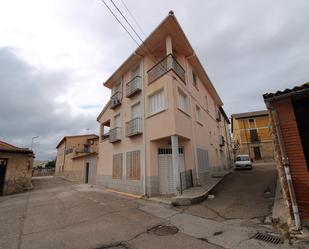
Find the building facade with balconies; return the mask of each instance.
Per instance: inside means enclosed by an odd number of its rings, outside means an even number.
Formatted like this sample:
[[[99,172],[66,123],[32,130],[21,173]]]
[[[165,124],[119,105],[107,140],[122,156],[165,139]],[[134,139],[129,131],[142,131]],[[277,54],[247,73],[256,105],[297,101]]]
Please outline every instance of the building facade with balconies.
[[[56,147],[57,151],[55,175],[63,176],[69,180],[76,182],[83,183],[90,183],[94,184],[96,182],[97,158],[98,147],[99,137],[93,133],[88,135],[83,135],[67,136],[63,137]]]
[[[222,108],[222,102],[174,15],[170,13],[144,42],[116,71],[103,85],[111,90],[111,98],[97,118],[100,125],[100,137],[97,174],[97,184],[118,190],[143,195],[151,196],[163,194],[176,194],[179,190],[193,185],[202,184],[214,173],[222,172],[229,169],[231,160],[230,153],[230,139],[228,127],[229,121]]]
[[[266,161],[274,159],[274,151],[273,142],[271,137],[270,126],[269,114],[267,110],[262,111],[248,112],[244,113],[232,114],[231,119],[235,153],[237,154],[247,154],[255,161]]]

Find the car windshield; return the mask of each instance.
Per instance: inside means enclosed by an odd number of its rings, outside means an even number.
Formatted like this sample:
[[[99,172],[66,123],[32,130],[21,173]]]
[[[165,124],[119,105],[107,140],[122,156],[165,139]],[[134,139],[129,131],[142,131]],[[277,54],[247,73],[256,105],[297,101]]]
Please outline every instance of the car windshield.
[[[248,156],[237,156],[236,161],[249,161],[250,160]]]

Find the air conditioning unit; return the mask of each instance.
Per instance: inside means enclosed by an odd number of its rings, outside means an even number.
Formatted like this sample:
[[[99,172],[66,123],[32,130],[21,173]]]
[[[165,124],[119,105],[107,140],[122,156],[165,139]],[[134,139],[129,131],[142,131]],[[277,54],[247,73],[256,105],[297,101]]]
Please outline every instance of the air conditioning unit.
[[[120,100],[116,98],[115,98],[111,100],[111,107],[115,107],[119,105],[120,104]]]
[[[223,136],[221,134],[219,137],[219,146],[221,147],[225,145],[225,141]]]

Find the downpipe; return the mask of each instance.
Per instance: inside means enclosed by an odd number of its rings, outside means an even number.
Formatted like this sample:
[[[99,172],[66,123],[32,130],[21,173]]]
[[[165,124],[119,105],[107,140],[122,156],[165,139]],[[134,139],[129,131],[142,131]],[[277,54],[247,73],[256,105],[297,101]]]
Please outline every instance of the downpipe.
[[[302,229],[301,228],[301,223],[299,213],[298,205],[296,199],[295,192],[294,188],[290,171],[290,167],[288,159],[283,141],[282,133],[280,125],[277,111],[268,103],[268,106],[271,111],[272,112],[275,123],[275,127],[278,139],[279,146],[281,154],[286,178],[289,192],[291,200],[292,207],[295,224],[295,228],[298,230]]]

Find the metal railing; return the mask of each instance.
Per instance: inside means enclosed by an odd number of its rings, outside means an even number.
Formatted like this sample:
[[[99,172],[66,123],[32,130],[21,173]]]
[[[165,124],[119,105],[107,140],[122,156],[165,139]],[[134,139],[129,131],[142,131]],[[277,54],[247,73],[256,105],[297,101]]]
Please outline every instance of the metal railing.
[[[180,194],[182,195],[183,190],[193,187],[193,179],[192,170],[185,170],[187,171],[180,172]]]
[[[109,138],[109,132],[104,133],[102,136],[101,134],[101,139],[104,140],[108,138]]]
[[[138,92],[141,91],[142,87],[142,81],[140,76],[135,76],[133,79],[126,84],[126,97],[129,97]]]
[[[126,123],[126,136],[128,137],[140,134],[142,134],[142,118],[135,118],[127,122]]]
[[[149,70],[148,71],[148,81],[149,85],[151,83],[165,74],[171,70],[175,72],[176,75],[184,82],[185,82],[185,71],[182,66],[178,63],[175,57],[171,54],[169,54]]]
[[[111,96],[110,101],[111,99],[111,108],[114,108],[121,104],[122,97],[122,93],[121,91],[117,91]]]
[[[112,129],[109,132],[109,140],[111,143],[116,142],[121,140],[121,127],[116,127]]]

